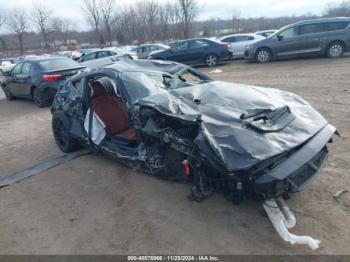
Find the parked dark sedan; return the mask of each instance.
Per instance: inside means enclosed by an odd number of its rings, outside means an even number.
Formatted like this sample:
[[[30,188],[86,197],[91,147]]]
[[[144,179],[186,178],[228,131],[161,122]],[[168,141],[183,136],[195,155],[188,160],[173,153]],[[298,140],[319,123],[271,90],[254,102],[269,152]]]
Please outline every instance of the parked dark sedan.
[[[308,56],[320,56],[324,55],[330,58],[336,58],[342,56],[343,53],[350,50],[350,18],[325,18],[323,19],[309,20],[293,24],[285,27],[266,39],[258,42],[247,47],[245,51],[245,59],[255,61],[261,63],[265,63],[273,60],[293,58]]]
[[[168,60],[190,65],[206,65],[210,67],[216,66],[219,62],[231,59],[232,58],[232,54],[230,50],[230,45],[216,41],[203,38],[199,38],[197,39],[192,39],[180,41],[172,45],[169,49],[151,54],[149,58],[156,60]]]
[[[4,81],[0,84],[8,100],[12,100],[16,98],[26,98],[33,99],[36,105],[40,107],[49,106],[59,87],[59,82],[65,80],[66,78],[75,74],[85,67],[70,59],[61,57],[39,57],[21,61],[9,72],[5,76]]]

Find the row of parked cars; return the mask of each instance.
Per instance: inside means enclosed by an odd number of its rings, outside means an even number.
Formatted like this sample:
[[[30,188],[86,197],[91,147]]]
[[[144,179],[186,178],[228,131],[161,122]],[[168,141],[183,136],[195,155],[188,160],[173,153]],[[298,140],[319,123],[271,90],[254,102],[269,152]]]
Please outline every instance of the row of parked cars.
[[[160,48],[160,50],[151,52],[148,58],[154,59],[175,61],[192,65],[203,64],[210,66],[214,66],[221,61],[237,58],[244,58],[249,61],[254,61],[260,63],[266,63],[275,60],[286,59],[309,56],[326,56],[332,58],[341,57],[345,51],[350,50],[350,18],[326,18],[304,21],[289,25],[279,30],[274,30],[258,32],[253,34],[238,34],[226,36],[218,39],[192,39],[180,41],[173,44],[168,48]],[[144,45],[136,51],[145,49]]]
[[[158,44],[142,45],[138,47],[125,47],[98,49],[85,49],[73,52],[66,51],[53,53],[49,55],[28,58],[20,58],[16,61],[10,60],[2,60],[0,68],[1,78],[1,86],[6,95],[7,99],[11,100],[18,97],[32,98],[39,107],[46,106],[50,104],[58,88],[58,83],[75,74],[84,68],[98,68],[108,63],[112,63],[122,57],[133,59],[167,60],[189,65],[206,65],[212,67],[223,61],[239,58],[243,58],[261,63],[266,63],[273,60],[312,55],[325,55],[332,58],[339,57],[350,48],[350,18],[329,18],[301,22],[287,26],[277,31],[272,30],[250,34],[240,34],[226,36],[219,39],[212,39],[200,38],[177,41],[168,45]]]

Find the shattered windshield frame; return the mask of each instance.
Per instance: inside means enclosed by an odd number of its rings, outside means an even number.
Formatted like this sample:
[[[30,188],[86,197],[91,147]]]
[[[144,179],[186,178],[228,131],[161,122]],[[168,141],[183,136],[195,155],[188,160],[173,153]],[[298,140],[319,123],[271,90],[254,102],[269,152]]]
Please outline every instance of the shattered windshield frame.
[[[152,71],[133,71],[123,72],[119,75],[124,84],[126,90],[130,98],[133,105],[138,104],[139,100],[150,96],[163,93],[167,90],[171,90],[175,89],[184,88],[200,84],[203,84],[212,81],[212,80],[190,68],[185,68],[173,75],[164,72]],[[191,79],[186,79],[185,75],[186,76],[190,76]]]

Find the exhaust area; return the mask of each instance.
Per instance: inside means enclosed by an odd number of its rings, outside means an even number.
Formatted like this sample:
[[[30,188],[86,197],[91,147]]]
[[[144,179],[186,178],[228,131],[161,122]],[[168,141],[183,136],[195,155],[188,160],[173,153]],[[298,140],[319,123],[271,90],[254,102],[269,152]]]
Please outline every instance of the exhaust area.
[[[266,200],[263,204],[263,206],[268,215],[269,219],[280,236],[283,240],[292,244],[301,244],[308,245],[310,249],[315,250],[319,248],[320,241],[313,238],[309,236],[298,236],[291,233],[287,230],[293,228],[296,224],[296,219],[292,211],[288,208],[283,199],[274,199],[270,200]]]

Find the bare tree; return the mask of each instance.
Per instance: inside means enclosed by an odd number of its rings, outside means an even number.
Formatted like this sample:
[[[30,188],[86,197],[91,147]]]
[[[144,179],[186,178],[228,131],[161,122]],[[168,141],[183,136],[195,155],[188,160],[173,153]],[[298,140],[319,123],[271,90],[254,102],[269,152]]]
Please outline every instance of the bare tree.
[[[84,9],[87,15],[88,20],[95,32],[95,36],[97,41],[98,41],[100,45],[101,47],[103,43],[103,39],[100,33],[101,13],[99,7],[100,0],[83,0],[84,5]]]
[[[346,1],[344,1],[338,4],[328,4],[326,7],[325,12],[325,16],[330,17],[339,16],[343,16],[347,17],[350,16],[350,1],[348,0]]]
[[[24,9],[15,8],[15,9],[10,10],[6,19],[6,24],[10,31],[12,31],[17,36],[19,45],[20,53],[22,56],[24,52],[23,43],[23,38],[24,34],[28,28],[28,18]]]
[[[102,17],[104,28],[106,32],[107,36],[107,40],[111,46],[112,38],[112,25],[114,21],[114,7],[115,9],[114,2],[115,4],[114,0],[100,0],[100,9]]]
[[[0,51],[6,50],[6,46],[5,42],[2,38],[1,36],[0,39]],[[0,12],[0,29],[4,23],[4,20],[2,15]]]
[[[146,31],[148,38],[148,40],[153,41],[154,41],[157,36],[156,28],[158,23],[159,6],[158,3],[154,0],[149,0],[145,6],[146,16],[146,21],[147,31]]]
[[[241,23],[240,19],[241,15],[241,12],[238,10],[233,9],[232,12],[232,29],[233,33],[240,32],[241,30]]]
[[[189,38],[190,36],[190,28],[192,23],[197,15],[199,11],[198,5],[196,1],[197,0],[176,0],[177,4],[176,12],[180,25],[182,29],[184,38]]]
[[[45,47],[46,48],[50,47],[49,46],[48,35],[49,35],[50,27],[50,20],[53,12],[45,6],[41,4],[34,4],[33,7],[31,17],[32,22],[35,24],[42,35],[44,41]]]
[[[68,45],[69,43],[68,39],[69,40],[71,39],[71,35],[73,27],[73,24],[71,20],[69,19],[54,17],[51,22],[51,26],[52,32],[56,37],[56,40],[63,40],[64,44]]]
[[[175,14],[173,6],[170,2],[168,2],[159,7],[159,20],[160,34],[163,41],[165,39],[170,36],[169,35],[170,27],[174,20]]]

